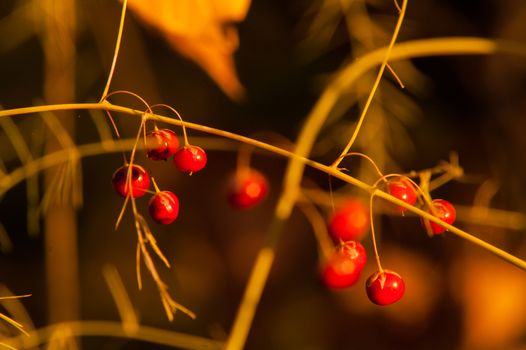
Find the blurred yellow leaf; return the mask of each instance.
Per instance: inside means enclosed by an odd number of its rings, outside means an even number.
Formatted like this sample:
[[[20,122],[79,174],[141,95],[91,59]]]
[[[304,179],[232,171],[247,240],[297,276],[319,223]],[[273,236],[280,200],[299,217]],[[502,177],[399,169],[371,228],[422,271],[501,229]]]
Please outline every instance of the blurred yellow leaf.
[[[236,72],[232,55],[238,46],[238,33],[232,22],[240,22],[245,18],[250,4],[250,0],[152,0],[148,1],[138,0],[129,0],[130,9],[143,21],[160,32],[178,52],[199,64],[216,82],[227,95],[233,99],[238,100],[244,96],[244,89],[238,79]]]

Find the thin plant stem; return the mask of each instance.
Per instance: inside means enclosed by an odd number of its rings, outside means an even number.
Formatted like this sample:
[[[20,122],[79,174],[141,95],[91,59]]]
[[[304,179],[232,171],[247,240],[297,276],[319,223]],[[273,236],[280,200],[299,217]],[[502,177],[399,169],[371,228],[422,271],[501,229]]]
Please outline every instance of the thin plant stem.
[[[105,265],[103,268],[103,274],[118,311],[121,318],[123,329],[128,333],[133,333],[137,331],[139,327],[139,320],[123,282],[115,266],[111,265]]]
[[[398,19],[390,42],[384,57],[375,81],[363,109],[350,140],[337,159],[333,162],[332,167],[337,167],[343,158],[343,156],[349,152],[360,131],[364,120],[379,85],[385,69],[388,64],[388,61],[390,57],[405,16],[408,0],[403,0]],[[393,72],[395,77],[398,76]],[[402,82],[398,79],[397,79],[400,83]]]
[[[276,214],[272,220],[268,232],[263,248],[259,251],[242,298],[242,302],[237,312],[234,323],[227,342],[225,346],[225,350],[242,349],[245,343],[247,337],[258,305],[272,265],[275,255],[274,248],[284,223],[284,218],[279,215],[279,205]]]
[[[405,86],[400,78],[393,68],[388,64],[386,64],[386,67],[393,76],[400,87],[400,88],[405,89]]]
[[[380,257],[378,252],[377,241],[375,234],[374,225],[373,204],[374,198],[376,193],[375,189],[370,196],[369,205],[370,227],[371,225],[371,236],[373,244],[373,248],[377,265],[378,269],[378,271],[383,272],[383,269],[381,265]]]
[[[398,12],[401,12],[402,10],[400,6],[401,5],[399,5],[397,0],[394,0],[394,4]]]
[[[51,336],[58,329],[68,329],[71,336],[80,337],[105,337],[133,339],[150,343],[191,350],[218,350],[222,349],[222,342],[177,332],[170,330],[166,330],[140,325],[136,331],[132,332],[127,331],[120,322],[104,321],[75,321],[54,324],[37,330],[29,332],[30,337],[20,336],[9,338],[3,338],[2,342],[20,349],[29,349],[34,348],[49,341]]]
[[[101,102],[105,99],[110,87],[114,72],[116,65],[121,44],[122,37],[126,12],[127,4],[127,0],[123,0],[122,10],[117,38],[112,63],[106,84],[103,91],[100,101]]]
[[[367,191],[371,190],[370,186],[333,168],[314,162],[306,158],[310,151],[320,129],[342,92],[349,88],[360,76],[383,61],[387,48],[381,48],[363,56],[361,60],[354,62],[343,69],[322,95],[309,115],[296,144],[294,153],[254,140],[220,130],[191,123],[185,123],[169,118],[151,115],[152,119],[176,125],[181,125],[205,132],[254,144],[255,146],[291,158],[285,177],[284,190],[276,208],[276,221],[284,221],[289,215],[294,205],[305,165],[311,166]],[[492,54],[498,52],[503,52],[526,56],[526,47],[514,43],[476,38],[440,38],[413,41],[395,45],[391,53],[390,60],[436,55],[469,54]],[[256,265],[259,277],[250,279],[248,286],[252,292],[248,294],[249,298],[244,297],[238,313],[246,322],[242,327],[238,327],[236,336],[231,335],[231,339],[237,338],[237,349],[243,346],[254,315],[257,304],[273,261],[273,247],[280,233],[280,225],[272,224],[269,233],[271,237],[257,258]],[[381,191],[377,191],[376,195],[403,207],[410,211],[442,226],[465,239],[481,246],[513,264],[526,270],[525,262],[444,222],[425,212]],[[0,117],[50,110],[93,109],[109,110],[142,117],[143,112],[120,106],[116,106],[106,102],[87,104],[69,104],[21,108],[0,112]],[[248,305],[248,310],[241,310]],[[60,159],[54,161],[60,163]]]
[[[13,350],[17,350],[17,349],[7,344],[3,343],[0,342],[0,346],[2,346],[8,349]]]
[[[283,190],[277,204],[274,221],[285,220],[289,217],[298,195],[304,168],[308,163],[299,160],[308,156],[319,132],[330,112],[338,100],[340,95],[366,71],[365,66],[373,67],[384,60],[389,49],[384,48],[372,52],[347,66],[326,89],[315,105],[302,128],[295,147],[295,158],[291,158],[287,168],[283,185]],[[244,346],[259,300],[255,301],[252,296],[261,294],[266,282],[260,277],[269,277],[261,275],[260,271],[269,271],[274,259],[265,259],[265,255],[273,254],[274,245],[270,246],[265,245],[261,250],[255,263],[235,320],[233,328],[226,346],[226,350],[240,350]],[[409,48],[403,44],[397,46],[403,48],[402,52],[407,54],[413,50],[417,51],[421,54],[421,50],[441,51],[451,44],[449,40],[431,43],[440,45],[427,46],[431,41],[427,39],[416,44],[418,50],[413,46]],[[500,46],[494,41],[478,42],[473,44],[469,49],[477,48],[493,50]],[[508,45],[502,45],[505,50],[512,50],[526,56],[526,48],[522,46]],[[272,236],[275,245],[281,232],[276,232],[275,225],[271,225],[266,236]],[[417,208],[411,207],[421,215],[432,217],[432,221],[436,223],[440,220]],[[387,196],[405,207],[409,205],[384,192],[383,196]],[[391,61],[400,54],[394,45],[391,55]],[[449,48],[458,54],[458,50],[464,48],[468,49],[468,46],[458,46]],[[356,184],[360,189],[371,190],[367,185],[360,181],[361,185]],[[514,263],[523,264],[526,268],[526,262],[515,257]],[[495,253],[502,257],[508,253],[501,251]],[[253,278],[253,274],[258,274],[260,278]],[[257,289],[257,293],[248,293]],[[330,170],[336,167],[325,167]],[[476,239],[471,241],[475,243],[477,238],[470,236]],[[456,234],[461,233],[457,228]],[[338,170],[338,177],[342,175]]]
[[[155,193],[159,193],[160,191],[160,190],[154,177],[152,175],[150,178],[152,181],[155,191]]]
[[[202,125],[185,122],[186,127],[241,142],[247,143],[275,154],[294,160],[303,166],[306,165],[323,172],[368,192],[373,191],[374,187],[331,167],[298,155],[298,154],[283,149],[254,139]],[[403,207],[415,214],[446,228],[452,233],[491,252],[514,265],[526,270],[526,262],[494,246],[475,237],[470,234],[444,222],[432,215],[416,207],[412,206],[381,190],[376,190],[376,196]],[[62,150],[46,155],[39,159],[31,161],[16,169],[6,176],[0,178],[0,196],[12,187],[27,177],[50,167],[63,163],[65,158],[71,152],[70,148]],[[46,107],[50,110],[65,109],[85,109],[102,109],[106,108],[139,117],[143,112],[120,106],[94,103],[89,104],[56,105],[35,107],[13,110],[0,111],[0,117],[21,114],[21,110],[27,110],[36,107],[42,111]],[[93,156],[108,153],[113,148],[114,152],[121,151],[121,145],[117,141],[113,146],[103,145],[99,142],[90,144],[75,146],[80,157]],[[170,124],[181,126],[181,122],[172,118],[154,115],[150,115],[150,118]],[[289,209],[289,205],[282,200],[278,204],[276,211],[280,218],[284,218]],[[126,140],[127,147],[133,147],[135,141]],[[6,114],[11,111],[15,111],[18,113]]]
[[[352,152],[345,154],[342,159],[346,157],[353,156],[358,156],[363,158],[369,161],[374,168],[377,173],[380,177],[384,177],[383,173],[380,170],[376,163],[368,156],[362,153],[356,152]]]
[[[157,107],[164,107],[172,111],[178,118],[181,122],[182,123],[181,125],[183,134],[184,146],[186,147],[190,146],[190,144],[188,140],[186,129],[184,122],[179,112],[174,108],[168,105],[164,104],[155,104],[150,107],[151,111],[152,111]]]

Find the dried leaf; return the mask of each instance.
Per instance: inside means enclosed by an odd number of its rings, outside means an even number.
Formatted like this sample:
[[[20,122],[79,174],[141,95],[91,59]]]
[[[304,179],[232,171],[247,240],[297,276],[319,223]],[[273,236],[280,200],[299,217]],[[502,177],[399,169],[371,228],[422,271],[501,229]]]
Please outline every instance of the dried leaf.
[[[238,32],[231,22],[238,22],[245,19],[251,0],[154,0],[148,1],[130,0],[129,5],[140,19],[160,32],[175,49],[185,56],[199,64],[216,82],[231,99],[238,100],[244,96],[244,89],[237,77],[232,55],[238,46]]]

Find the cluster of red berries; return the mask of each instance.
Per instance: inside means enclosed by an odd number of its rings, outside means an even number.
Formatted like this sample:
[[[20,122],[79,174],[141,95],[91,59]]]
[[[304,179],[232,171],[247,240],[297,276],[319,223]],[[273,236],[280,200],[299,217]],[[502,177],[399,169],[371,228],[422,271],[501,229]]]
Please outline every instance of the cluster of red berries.
[[[418,196],[414,186],[407,178],[403,178],[396,181],[393,181],[388,184],[388,192],[393,196],[410,205],[415,205]],[[453,205],[449,202],[443,199],[434,199],[431,203],[433,207],[430,211],[431,214],[441,220],[449,224],[453,224],[456,218],[456,211]],[[424,219],[420,221],[424,227],[429,226],[433,234],[441,234],[447,230],[445,228],[433,222]],[[399,209],[401,213],[404,213],[407,209],[400,206]]]
[[[367,209],[360,200],[350,199],[342,203],[329,220],[328,229],[333,239],[341,243],[334,254],[326,263],[322,271],[322,278],[327,286],[334,289],[341,289],[350,287],[357,283],[367,260],[365,250],[359,240],[363,238],[370,224],[369,214]],[[389,305],[401,299],[405,290],[405,286],[401,276],[391,270],[379,270],[368,278],[366,284],[366,293],[370,300],[377,305]]]
[[[202,170],[206,164],[207,160],[206,154],[202,148],[195,146],[187,145],[189,146],[179,147],[179,142],[176,135],[171,129],[156,129],[148,133],[146,137],[146,153],[147,157],[153,160],[166,160],[173,155],[173,164],[181,171],[190,174]],[[150,177],[147,171],[140,165],[134,164],[132,165],[125,165],[115,171],[112,178],[112,184],[117,193],[123,197],[139,198],[148,192],[150,184]],[[170,224],[178,217],[179,211],[179,201],[176,195],[170,191],[157,191],[149,201],[148,208],[150,215],[155,222],[162,224]]]
[[[363,246],[359,241],[363,238],[370,224],[369,214],[368,210],[360,200],[350,199],[341,204],[329,219],[328,228],[331,237],[340,244],[333,255],[325,264],[322,270],[322,277],[326,286],[335,289],[341,289],[353,286],[359,279],[366,262],[366,252]],[[405,285],[401,276],[396,272],[380,268],[366,280],[366,292],[369,299],[377,305],[388,305],[396,302],[402,298],[405,290]],[[388,192],[395,197],[411,205],[415,205],[418,196],[414,186],[408,179],[403,178],[388,184]],[[442,199],[432,200],[433,209],[429,211],[439,219],[449,224],[453,223],[456,217],[455,209],[451,203]],[[434,234],[441,234],[446,230],[440,225],[422,220],[422,225],[428,225]],[[406,208],[398,207],[401,213],[405,212]]]

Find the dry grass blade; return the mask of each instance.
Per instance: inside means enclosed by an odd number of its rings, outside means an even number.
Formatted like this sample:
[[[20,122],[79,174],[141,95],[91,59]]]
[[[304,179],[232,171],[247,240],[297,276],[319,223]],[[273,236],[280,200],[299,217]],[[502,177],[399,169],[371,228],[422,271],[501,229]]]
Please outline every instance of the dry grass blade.
[[[29,147],[24,139],[21,132],[11,118],[2,118],[0,121],[0,127],[4,130],[5,134],[13,146],[13,150],[14,149],[18,158],[23,165],[31,161],[33,158],[29,149]]]
[[[130,334],[125,332],[120,322],[93,320],[91,321],[83,321],[65,322],[44,327],[30,333],[31,337],[20,336],[4,339],[4,344],[11,346],[15,346],[21,349],[34,349],[39,347],[39,345],[48,342],[51,336],[57,329],[65,326],[69,329],[72,336],[79,337],[98,337],[121,338],[129,340],[136,340],[152,344],[151,348],[155,348],[154,344],[180,349],[199,350],[218,350],[223,348],[223,344],[217,341],[205,338],[189,335],[171,330],[159,329],[141,325],[136,333]]]
[[[25,330],[23,325],[6,315],[2,313],[0,313],[0,318],[16,328],[22,333],[26,335],[29,335],[27,331]]]
[[[116,221],[114,229],[117,230],[121,222],[125,212],[128,203],[130,199],[130,196],[128,196],[126,197],[120,212]]]
[[[138,289],[140,290],[142,289],[142,285],[141,266],[141,242],[139,242],[137,243],[136,254],[136,273],[137,277]]]
[[[63,148],[70,148],[75,145],[69,134],[59,120],[53,113],[49,112],[42,112],[40,114],[43,121],[44,121],[48,128],[57,139],[60,144]]]
[[[104,119],[104,116],[102,112],[98,110],[90,110],[89,113],[94,125],[98,133],[99,137],[103,145],[109,144],[114,142],[112,135],[111,130],[108,124]]]
[[[1,343],[0,341],[0,346],[2,346],[8,349],[17,350],[16,348],[4,343]]]
[[[0,295],[4,295],[0,299],[1,304],[12,317],[9,317],[9,320],[4,318],[9,323],[16,327],[20,332],[26,335],[35,329],[33,322],[26,309],[19,299],[28,297],[32,296],[30,294],[22,295],[14,295],[5,285],[0,285]],[[16,322],[14,323],[8,321],[10,320]],[[15,321],[15,319],[19,321]]]
[[[53,178],[47,188],[43,196],[39,207],[39,211],[41,214],[46,212],[52,203],[59,198],[61,198],[60,193],[61,193],[60,189],[64,188],[64,184],[66,183],[67,172],[65,163],[60,165],[55,173]]]
[[[67,131],[56,116],[52,113],[48,112],[46,113],[41,113],[42,120],[44,121],[50,131],[54,134],[61,146],[65,149],[71,150],[68,154],[66,166],[66,175],[63,183],[59,187],[62,203],[71,203],[76,209],[82,205],[82,172],[80,160],[80,156],[76,150],[74,142]]]
[[[139,260],[142,253],[144,263],[157,286],[160,294],[161,300],[167,316],[171,322],[173,319],[175,313],[178,309],[192,318],[195,318],[195,314],[185,307],[173,300],[168,291],[168,287],[162,280],[147,248],[147,243],[150,243],[155,252],[156,243],[153,246],[147,237],[148,233],[144,230],[149,230],[147,227],[143,226],[144,218],[136,212],[135,204],[132,198],[132,205],[134,209],[135,221],[135,225],[138,237],[138,247],[140,248],[141,254],[137,253],[137,264],[138,272],[139,274],[140,268]],[[169,266],[168,262],[162,253],[157,249],[156,254]],[[138,274],[138,281],[141,283],[140,277]]]
[[[26,181],[27,191],[27,222],[29,235],[34,236],[38,235],[40,231],[40,215],[39,211],[40,201],[40,187],[38,174],[28,177]],[[42,156],[43,147],[45,139],[45,132],[40,119],[35,119],[31,134],[30,147],[31,152],[34,156],[34,158]]]
[[[11,118],[6,118],[1,120],[0,121],[0,125],[11,143],[22,165],[26,165],[32,161],[33,157],[29,147],[24,138],[17,125],[13,122]],[[27,218],[28,224],[28,231],[32,234],[38,233],[38,221],[33,214],[38,211],[37,206],[39,194],[38,180],[38,176],[32,176],[27,179],[26,186],[27,190],[26,195],[28,206]]]
[[[103,274],[111,294],[116,305],[122,321],[125,332],[129,333],[133,333],[137,331],[139,327],[138,317],[133,307],[128,294],[125,288],[122,280],[115,266],[111,265],[105,265],[103,268]]]
[[[138,214],[136,217],[137,222],[138,221],[141,228],[141,232],[143,232],[145,236],[143,242],[145,243],[149,243],[150,247],[153,249],[156,254],[163,262],[166,266],[166,267],[170,268],[170,264],[169,262],[158,246],[156,240],[151,231],[146,221],[142,215]]]

